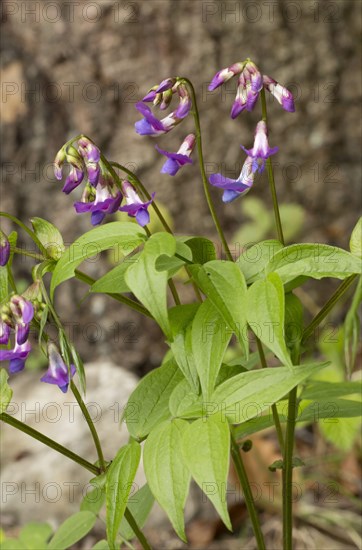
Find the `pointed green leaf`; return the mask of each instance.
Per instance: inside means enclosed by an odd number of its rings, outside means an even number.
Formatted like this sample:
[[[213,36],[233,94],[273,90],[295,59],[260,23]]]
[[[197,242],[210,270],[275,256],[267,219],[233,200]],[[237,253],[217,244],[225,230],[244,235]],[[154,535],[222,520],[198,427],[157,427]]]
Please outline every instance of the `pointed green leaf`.
[[[53,531],[49,524],[45,523],[41,523],[29,522],[21,529],[19,537],[20,541],[24,544],[27,550],[42,550],[47,548],[47,541],[50,537]]]
[[[128,430],[132,437],[139,439],[146,437],[153,428],[166,419],[170,418],[170,413],[168,405],[169,399],[172,392],[175,387],[184,377],[174,360],[171,360],[162,366],[148,373],[140,382],[129,398],[125,411],[125,418]]]
[[[98,280],[91,286],[90,291],[96,293],[122,293],[131,292],[125,280],[125,275],[130,266],[134,263],[138,261],[140,253],[136,253],[136,254],[126,257],[119,265],[115,267]]]
[[[203,407],[202,397],[194,392],[191,388],[189,382],[184,378],[173,390],[170,396],[169,403],[169,408],[172,417],[191,418],[197,418],[202,415]]]
[[[279,276],[275,272],[263,280],[257,281],[248,289],[247,298],[247,321],[253,331],[258,337],[280,360],[284,364],[292,366],[291,360],[284,339],[284,328],[285,308],[284,291],[282,282]]]
[[[243,273],[247,283],[250,284],[259,278],[264,278],[263,270],[277,252],[283,248],[283,245],[277,240],[266,240],[245,249],[236,261],[236,264]]]
[[[236,335],[243,350],[247,358],[249,351],[246,326],[246,300],[247,288],[244,276],[236,264],[232,262],[216,260],[207,263],[199,269],[193,272],[194,277],[198,285],[222,316],[227,324]]]
[[[64,242],[61,234],[57,227],[48,221],[38,217],[35,217],[30,220],[32,224],[35,233],[39,240],[42,244],[46,250],[47,256],[55,260],[59,260],[63,253],[65,249]]]
[[[201,265],[213,260],[216,260],[216,253],[214,243],[208,239],[203,237],[192,237],[189,236],[185,237],[177,237],[182,240],[192,251],[191,258],[194,264],[201,264]]]
[[[147,483],[143,486],[130,497],[128,503],[128,508],[132,514],[139,528],[142,529],[145,524],[154,504],[154,497],[151,492]],[[121,523],[120,529],[119,531],[122,538],[126,540],[130,540],[136,536],[125,517],[123,517]]]
[[[8,378],[8,374],[6,370],[1,368],[0,373],[0,413],[6,412],[8,406],[12,398],[13,392],[12,388],[9,386],[7,382]]]
[[[200,381],[204,399],[208,400],[213,391],[226,349],[229,343],[231,336],[231,331],[226,327],[224,319],[215,307],[214,303],[208,297],[199,308],[192,324],[192,352],[196,368]]]
[[[362,217],[360,217],[352,232],[349,245],[350,245],[350,249],[352,254],[360,258],[362,258]]]
[[[167,338],[172,339],[170,326],[168,318],[167,301],[167,287],[168,275],[167,271],[158,271],[155,265],[157,258],[164,254],[169,256],[173,256],[176,250],[176,242],[174,237],[168,233],[155,233],[145,244],[144,249],[139,258],[138,262],[130,266],[125,275],[125,281],[133,293],[151,313],[160,326]]]
[[[83,538],[93,527],[96,521],[96,517],[93,513],[85,511],[81,511],[67,518],[61,525],[50,541],[47,548],[50,550],[66,550],[71,546]]]
[[[197,420],[188,426],[183,433],[182,444],[182,451],[185,462],[196,482],[215,507],[225,525],[231,530],[231,524],[227,508],[226,497],[226,493],[230,456],[230,434],[228,422],[220,415],[216,415],[218,414]]]
[[[215,403],[219,405],[219,410],[223,411],[232,423],[239,424],[259,415],[272,404],[283,398],[289,391],[303,381],[330,363],[312,363],[293,367],[278,367],[246,372],[237,375],[226,381],[216,388],[211,398],[211,403]]]
[[[125,222],[112,222],[105,225],[97,227],[86,233],[76,240],[63,254],[57,264],[52,276],[51,285],[51,296],[53,297],[54,291],[57,286],[64,281],[74,276],[75,269],[84,261],[99,254],[101,251],[115,247],[120,252],[125,254],[129,253],[146,240],[146,234],[144,230],[136,224]]]
[[[278,273],[284,283],[291,281],[297,277],[302,276],[306,276],[317,279],[325,277],[331,277],[342,279],[356,273],[361,274],[361,263],[360,259],[348,252],[340,248],[323,244],[314,244],[302,243],[285,247],[275,254],[265,268],[266,274],[274,272]]]
[[[179,419],[175,419],[171,422],[167,421],[157,426],[149,435],[146,441],[144,449],[144,465],[146,477],[151,490],[156,499],[167,514],[176,532],[181,539],[186,542],[186,537],[184,529],[184,517],[183,512],[189,488],[190,478],[190,474],[184,463],[183,458],[180,452],[180,442],[184,431],[188,426],[187,422]]]
[[[107,471],[106,496],[106,506],[107,512],[106,519],[108,544],[112,550],[116,549],[116,538],[127,504],[128,499],[138,467],[141,455],[141,449],[140,444],[133,440],[133,441],[119,450],[115,458]]]
[[[192,322],[199,307],[199,304],[188,304],[175,307],[169,310],[169,314],[172,336],[172,340],[169,344],[177,364],[192,388],[197,394],[199,391],[199,380],[193,355],[191,337]]]

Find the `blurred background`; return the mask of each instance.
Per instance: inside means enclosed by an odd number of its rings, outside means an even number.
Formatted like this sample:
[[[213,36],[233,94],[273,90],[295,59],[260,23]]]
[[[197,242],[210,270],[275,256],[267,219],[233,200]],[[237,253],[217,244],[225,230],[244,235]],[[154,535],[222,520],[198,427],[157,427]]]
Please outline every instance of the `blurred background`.
[[[91,228],[88,215],[76,216],[73,206],[74,196],[65,196],[53,175],[52,160],[65,141],[82,132],[90,136],[110,160],[118,161],[137,173],[150,192],[154,192],[177,234],[204,234],[220,248],[204,197],[197,162],[181,170],[174,178],[159,173],[163,162],[154,145],[175,152],[183,139],[194,127],[190,116],[170,133],[157,139],[136,135],[133,125],[140,117],[134,105],[154,85],[169,76],[185,76],[193,82],[198,97],[207,173],[220,172],[236,178],[246,157],[239,146],[252,147],[255,124],[260,120],[260,107],[231,121],[229,115],[236,89],[236,79],[210,94],[206,88],[216,71],[249,56],[263,72],[289,88],[295,96],[296,113],[287,113],[268,95],[270,145],[280,147],[273,159],[277,188],[288,240],[334,244],[348,249],[349,237],[361,210],[360,170],[361,26],[361,2],[357,0],[200,1],[186,0],[86,1],[5,1],[1,5],[2,32],[1,101],[1,208],[26,222],[33,216],[45,217],[59,227],[67,244]],[[108,359],[140,376],[159,365],[167,349],[157,325],[99,295],[88,297],[86,285],[65,282],[57,291],[58,308],[84,361]],[[218,189],[210,190],[232,249],[236,253],[243,245],[266,238],[275,238],[270,197],[266,174],[261,174],[247,197],[225,206]],[[308,316],[315,313],[337,285],[327,280],[323,287],[318,283],[304,289]],[[101,262],[87,262],[86,271],[95,278],[111,267],[110,257]],[[30,282],[28,262],[18,260],[17,271],[25,286]],[[179,291],[187,298],[189,290],[178,280]],[[337,325],[343,314],[337,311],[333,320]],[[20,236],[20,246],[31,246]],[[3,221],[5,232],[12,226]]]

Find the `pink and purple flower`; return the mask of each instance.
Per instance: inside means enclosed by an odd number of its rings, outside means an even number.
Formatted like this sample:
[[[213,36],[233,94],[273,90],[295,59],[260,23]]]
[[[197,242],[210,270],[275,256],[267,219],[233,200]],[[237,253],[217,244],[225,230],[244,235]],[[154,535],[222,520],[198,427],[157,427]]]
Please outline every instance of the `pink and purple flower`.
[[[122,189],[124,196],[126,200],[126,205],[119,208],[120,211],[127,212],[130,217],[135,217],[139,225],[143,227],[147,225],[150,220],[150,216],[148,210],[149,205],[152,203],[155,193],[153,193],[150,200],[146,202],[143,202],[130,182],[125,179],[122,184]]]
[[[67,392],[69,384],[74,375],[76,371],[75,367],[72,363],[69,369],[63,360],[57,348],[54,344],[50,343],[48,346],[48,350],[49,366],[47,371],[41,379],[41,381],[47,383],[57,385],[63,393]]]
[[[146,135],[155,136],[164,134],[170,131],[184,119],[190,111],[192,103],[190,95],[185,84],[175,78],[168,78],[159,85],[152,88],[141,101],[136,104],[136,108],[144,117],[135,123],[136,132],[141,135]],[[178,94],[179,102],[177,108],[168,115],[160,120],[152,112],[150,108],[144,103],[151,102],[162,110],[168,107],[174,94]]]
[[[168,174],[172,176],[176,175],[179,169],[186,164],[192,164],[193,161],[190,157],[194,148],[195,144],[195,138],[194,134],[189,134],[184,140],[180,147],[176,153],[169,152],[160,148],[156,145],[158,152],[167,157],[167,159],[162,168],[160,173]]]
[[[268,132],[266,123],[262,120],[263,121],[259,121],[256,127],[254,143],[253,148],[249,150],[242,146],[241,147],[246,153],[250,157],[254,160],[252,166],[254,172],[258,171],[260,173],[264,170],[265,164],[266,159],[278,151],[278,147],[269,148],[268,139]]]
[[[233,201],[237,198],[248,193],[252,186],[253,185],[255,172],[253,170],[253,163],[254,159],[249,155],[245,161],[239,176],[237,179],[228,178],[219,173],[211,174],[209,178],[210,184],[216,187],[218,187],[224,190],[223,196],[222,198],[223,202],[228,203]]]
[[[112,179],[108,175],[102,174],[95,188],[92,186],[86,186],[81,201],[74,202],[74,206],[77,213],[82,213],[91,212],[91,225],[97,225],[101,223],[107,214],[115,213],[120,207],[122,199],[122,194],[115,186]]]

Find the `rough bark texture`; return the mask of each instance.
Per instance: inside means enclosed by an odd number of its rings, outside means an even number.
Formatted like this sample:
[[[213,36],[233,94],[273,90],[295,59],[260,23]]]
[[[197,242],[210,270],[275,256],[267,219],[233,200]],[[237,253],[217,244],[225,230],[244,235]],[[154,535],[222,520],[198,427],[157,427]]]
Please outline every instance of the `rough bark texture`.
[[[196,165],[181,172],[173,179],[159,174],[162,161],[154,148],[155,142],[134,133],[133,124],[139,117],[133,105],[150,87],[170,75],[185,75],[193,81],[199,97],[205,154],[209,172],[222,170],[237,175],[244,158],[238,145],[251,146],[254,127],[260,116],[259,106],[251,115],[244,113],[234,122],[229,117],[236,83],[230,82],[224,91],[207,92],[207,84],[218,69],[250,56],[268,74],[289,87],[296,94],[296,114],[287,114],[273,101],[269,101],[271,145],[281,148],[275,159],[278,194],[282,202],[298,202],[308,211],[303,241],[317,240],[346,247],[360,207],[359,138],[360,58],[359,39],[362,6],[358,0],[330,1],[228,2],[153,0],[130,2],[100,1],[58,2],[4,2],[2,9],[3,26],[2,107],[2,208],[26,220],[33,216],[43,216],[57,224],[69,243],[90,227],[88,216],[75,216],[71,198],[61,194],[59,184],[54,180],[50,164],[61,145],[72,136],[82,132],[92,137],[108,157],[133,167],[145,183],[170,210],[178,233],[204,232],[216,241],[215,232],[205,203]],[[109,299],[96,297],[80,303],[85,291],[82,285],[72,287],[67,282],[58,292],[64,318],[79,323],[75,338],[85,359],[107,353],[124,366],[157,366],[164,350],[157,327],[122,308],[115,308]],[[219,191],[212,191],[229,239],[243,221],[239,201],[227,206],[221,204]],[[182,139],[194,127],[190,116],[181,126],[156,142],[175,151]],[[266,176],[262,175],[251,193],[271,205]],[[100,273],[98,263],[87,266],[93,277]],[[20,264],[20,272],[27,278],[25,264]]]

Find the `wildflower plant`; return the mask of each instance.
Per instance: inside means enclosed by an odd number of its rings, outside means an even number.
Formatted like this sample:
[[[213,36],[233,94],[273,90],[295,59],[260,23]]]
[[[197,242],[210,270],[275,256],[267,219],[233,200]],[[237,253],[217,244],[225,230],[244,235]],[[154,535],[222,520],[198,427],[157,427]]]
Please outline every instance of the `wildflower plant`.
[[[315,413],[310,396],[322,403],[328,402],[330,390],[336,399],[356,392],[355,382],[315,383],[314,378],[328,363],[316,357],[311,361],[311,337],[345,293],[361,279],[361,221],[352,234],[350,251],[320,243],[304,243],[285,246],[271,159],[279,147],[269,145],[270,124],[267,116],[266,91],[274,96],[288,115],[295,110],[292,94],[248,59],[221,70],[212,78],[209,89],[214,90],[235,76],[238,80],[237,95],[230,114],[241,125],[248,111],[261,109],[252,148],[241,146],[245,160],[239,177],[234,180],[217,173],[206,176],[197,98],[190,80],[173,76],[152,87],[135,108],[143,117],[134,124],[138,134],[155,138],[171,131],[179,132],[179,149],[175,152],[155,147],[165,160],[160,172],[166,177],[188,172],[188,165],[198,158],[202,183],[210,213],[223,248],[220,258],[213,243],[203,236],[175,235],[159,209],[153,185],[148,187],[127,167],[107,158],[92,139],[81,134],[67,142],[55,157],[55,177],[64,181],[62,192],[69,194],[82,185],[81,199],[73,203],[77,214],[90,212],[92,228],[66,248],[58,230],[51,222],[34,217],[31,228],[10,214],[1,213],[32,239],[39,251],[32,253],[16,248],[17,233],[0,235],[1,283],[0,360],[7,362],[10,376],[22,370],[34,344],[29,342],[29,329],[38,336],[38,344],[50,363],[40,381],[74,393],[92,434],[96,453],[90,462],[12,417],[6,411],[12,395],[5,369],[1,373],[2,387],[1,420],[35,438],[87,469],[93,477],[92,483],[100,489],[101,497],[90,509],[83,500],[81,512],[68,521],[83,521],[81,537],[94,525],[95,513],[105,519],[107,538],[99,547],[117,549],[123,541],[137,537],[144,550],[151,547],[142,531],[154,499],[161,505],[180,539],[187,541],[183,513],[192,478],[204,491],[228,529],[232,529],[226,498],[229,465],[232,459],[245,497],[258,549],[265,549],[264,535],[243,460],[243,453],[250,448],[248,436],[274,425],[281,456],[272,469],[281,468],[283,479],[283,550],[292,549],[292,495],[293,469],[302,463],[294,453],[294,436],[297,422],[313,422]],[[83,401],[86,389],[86,370],[56,311],[56,290],[65,280],[74,278],[84,282],[91,292],[104,293],[159,324],[169,349],[162,363],[142,379],[130,397],[124,415],[130,438],[114,457],[104,457],[98,434]],[[252,262],[244,249],[238,258],[232,255],[211,198],[211,185],[221,189],[224,204],[241,198],[258,183],[259,173],[267,171],[275,218],[276,239],[253,244]],[[342,280],[339,287],[309,324],[304,323],[304,306],[295,291],[308,280],[327,277]],[[78,268],[95,251],[90,242],[100,251],[118,247],[125,259],[96,281]],[[347,375],[353,370],[357,351],[356,328],[361,286],[357,287],[345,328]],[[19,294],[12,267],[22,253],[34,259],[32,286]],[[174,277],[184,269],[195,294],[189,304],[182,301]],[[147,483],[129,505],[130,491],[142,454]],[[345,417],[359,416],[360,408],[356,399],[345,399],[340,413]],[[66,523],[59,529],[70,547],[80,534]],[[149,231],[150,209],[157,215],[165,230],[153,234]],[[226,355],[232,338],[238,342],[241,356],[229,363]],[[186,136],[179,127],[187,116],[194,117],[194,132]],[[127,212],[129,221],[110,221],[116,211]],[[47,330],[51,322],[57,327],[57,337],[51,339]],[[49,548],[56,548],[57,532],[49,543]],[[286,399],[288,413],[281,414]],[[259,407],[247,408],[251,402]]]

